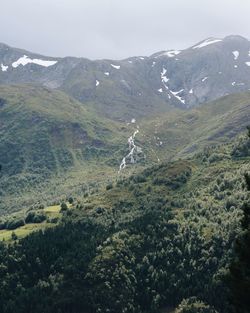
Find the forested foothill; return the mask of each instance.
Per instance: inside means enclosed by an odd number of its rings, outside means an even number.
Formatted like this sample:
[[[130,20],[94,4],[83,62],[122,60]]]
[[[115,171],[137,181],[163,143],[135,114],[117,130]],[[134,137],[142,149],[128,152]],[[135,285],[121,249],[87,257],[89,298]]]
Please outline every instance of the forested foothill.
[[[250,138],[246,134],[229,144],[207,148],[188,159],[162,163],[146,169],[127,178],[121,178],[94,192],[76,200],[72,197],[58,207],[57,214],[58,220],[54,223],[48,223],[48,209],[41,207],[26,212],[21,223],[54,224],[20,238],[14,233],[11,239],[2,241],[0,245],[0,312],[7,313],[67,313],[88,313],[97,312],[124,313],[168,312],[183,313],[192,312],[245,313],[249,312],[250,276],[249,205],[250,175]],[[18,230],[22,225],[11,226],[16,222],[5,221],[5,228]]]

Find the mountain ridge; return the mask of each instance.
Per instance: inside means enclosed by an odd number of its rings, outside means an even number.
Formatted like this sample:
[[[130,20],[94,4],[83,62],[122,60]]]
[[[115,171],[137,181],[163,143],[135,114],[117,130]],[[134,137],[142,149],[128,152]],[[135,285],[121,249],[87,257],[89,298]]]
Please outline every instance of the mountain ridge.
[[[221,39],[206,39],[184,50],[168,50],[156,53],[150,56],[142,56],[132,57],[121,60],[90,60],[86,58],[67,57],[63,58],[47,57],[6,46],[0,50],[0,84],[16,84],[31,83],[62,90],[79,101],[95,109],[100,115],[119,120],[126,120],[169,111],[176,108],[188,109],[219,98],[225,95],[250,90],[250,40],[240,36],[232,35]]]
[[[176,49],[173,47],[172,49],[168,49],[160,50],[160,51],[145,55],[146,54],[130,56],[122,58],[95,58],[97,59],[81,56],[68,55],[60,56],[51,56],[48,54],[44,54],[26,49],[20,48],[14,45],[5,43],[6,42],[0,42],[0,50],[4,47],[19,50],[23,52],[30,53],[32,54],[50,58],[55,59],[72,58],[81,59],[85,59],[91,61],[100,61],[105,60],[122,61],[127,60],[134,57],[136,58],[145,57],[151,57],[158,53],[172,51],[181,51],[189,49],[206,41],[211,39],[212,40],[227,40],[234,39],[238,40],[249,41],[250,40],[246,37],[241,35],[234,34],[230,34],[223,37],[215,37],[211,36],[197,42],[183,49]]]

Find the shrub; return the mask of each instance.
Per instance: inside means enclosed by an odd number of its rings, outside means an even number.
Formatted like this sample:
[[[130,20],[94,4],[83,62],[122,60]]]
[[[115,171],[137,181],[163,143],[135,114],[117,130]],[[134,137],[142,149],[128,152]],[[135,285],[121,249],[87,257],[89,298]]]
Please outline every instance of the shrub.
[[[96,208],[96,212],[97,214],[101,214],[106,211],[105,210],[105,209],[101,207],[97,207],[99,208]]]
[[[62,202],[61,205],[61,211],[60,209],[61,212],[64,211],[68,210],[68,207],[66,203],[64,202]]]
[[[111,183],[110,183],[106,186],[106,190],[109,190],[113,188],[113,184]]]
[[[135,184],[136,183],[141,183],[146,182],[146,177],[145,176],[141,174],[142,175],[138,175],[134,177]]]
[[[217,313],[217,311],[210,307],[210,306],[199,300],[195,297],[190,297],[192,298],[185,299],[183,300],[175,311],[175,313]]]
[[[220,153],[213,153],[208,159],[209,163],[212,163],[220,161],[225,159],[229,159],[231,158],[227,155]]]
[[[11,236],[12,240],[17,240],[18,238],[16,234],[14,233],[16,232],[12,232]]]
[[[53,217],[55,218],[52,218],[46,221],[49,223],[56,224],[58,221],[58,217]]]
[[[2,230],[6,228],[6,221],[0,220],[0,230]]]
[[[46,220],[46,215],[43,213],[39,213],[32,211],[30,211],[26,217],[25,219],[25,223],[41,223]]]
[[[22,218],[18,219],[15,219],[8,221],[7,220],[6,229],[13,230],[24,225],[25,225],[25,223],[23,219]]]
[[[74,200],[73,197],[69,197],[68,200],[69,203],[72,204],[73,204]]]

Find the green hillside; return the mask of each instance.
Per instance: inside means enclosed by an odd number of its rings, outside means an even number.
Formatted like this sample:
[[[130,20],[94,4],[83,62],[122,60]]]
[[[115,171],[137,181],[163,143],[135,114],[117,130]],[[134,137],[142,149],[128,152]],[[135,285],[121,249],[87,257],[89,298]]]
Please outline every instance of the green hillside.
[[[198,108],[186,111],[176,111],[171,113],[163,114],[155,118],[143,120],[141,124],[141,135],[142,145],[147,142],[150,142],[155,154],[162,160],[174,158],[191,156],[198,151],[202,151],[204,147],[231,142],[233,138],[243,131],[249,123],[250,115],[250,92],[246,92],[227,96],[215,101],[202,106]]]
[[[22,239],[12,235],[12,245],[0,244],[0,260],[2,275],[0,286],[0,308],[3,313],[44,312],[109,312],[113,313],[126,312],[142,313],[151,312],[172,312],[179,305],[177,312],[187,312],[183,309],[192,307],[200,310],[195,312],[232,313],[232,308],[228,298],[229,292],[227,280],[231,260],[234,255],[233,243],[240,231],[241,207],[245,201],[250,201],[244,180],[244,174],[250,172],[250,139],[245,135],[241,140],[237,140],[230,144],[207,149],[190,159],[164,163],[148,168],[138,174],[109,185],[87,197],[74,201],[72,207],[61,212],[62,218],[57,226],[36,232]]]
[[[229,142],[244,130],[249,121],[250,93],[231,95],[198,108],[187,111],[177,110],[167,114],[139,120],[134,123],[115,122],[103,117],[101,112],[96,111],[71,98],[63,92],[57,91],[42,87],[29,85],[0,86],[0,150],[4,152],[0,154],[1,173],[0,188],[0,214],[21,209],[27,209],[31,206],[42,204],[46,206],[56,204],[70,196],[79,197],[92,192],[109,181],[134,174],[147,166],[168,160],[188,157],[208,146]],[[135,144],[141,149],[143,157],[133,164],[128,162],[126,168],[118,174],[119,166],[124,156],[129,153],[128,139],[136,130],[140,130],[135,138]]]
[[[39,200],[35,193],[55,188],[60,182],[62,191],[65,184],[69,190],[73,180],[71,176],[75,176],[74,185],[78,182],[77,177],[87,183],[91,172],[92,182],[96,178],[94,174],[97,170],[100,176],[107,172],[116,170],[113,164],[118,168],[123,151],[120,152],[126,142],[128,135],[125,130],[120,130],[120,126],[103,118],[99,118],[82,104],[71,98],[62,92],[56,91],[41,87],[25,85],[19,86],[0,87],[0,150],[1,178],[0,182],[1,198],[0,210],[9,209],[18,209],[14,206],[21,206]],[[49,180],[56,184],[47,186]],[[68,178],[68,183],[62,184]],[[32,202],[32,192],[34,197]]]

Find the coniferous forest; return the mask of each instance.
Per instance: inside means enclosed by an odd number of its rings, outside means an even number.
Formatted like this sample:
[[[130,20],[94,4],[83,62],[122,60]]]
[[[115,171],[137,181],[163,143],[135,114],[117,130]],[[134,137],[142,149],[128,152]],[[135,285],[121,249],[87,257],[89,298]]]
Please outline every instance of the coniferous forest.
[[[0,312],[7,313],[45,313],[132,312],[198,312],[245,313],[249,312],[250,277],[249,240],[249,211],[250,169],[249,164],[250,138],[245,135],[231,144],[206,149],[188,160],[180,160],[151,167],[137,174],[108,185],[103,192],[97,192],[85,197],[80,201],[72,198],[70,207],[62,202],[60,222],[53,227],[34,232],[22,239],[15,235],[14,229],[11,242],[2,242],[0,246]]]

